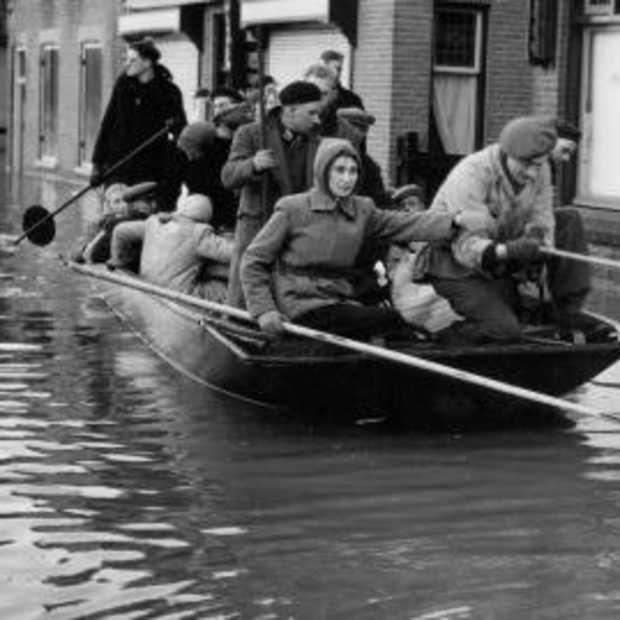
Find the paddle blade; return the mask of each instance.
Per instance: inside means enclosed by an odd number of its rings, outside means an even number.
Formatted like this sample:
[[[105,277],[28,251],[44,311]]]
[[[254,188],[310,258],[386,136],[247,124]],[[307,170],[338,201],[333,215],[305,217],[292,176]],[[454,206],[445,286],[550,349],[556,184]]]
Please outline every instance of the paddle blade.
[[[45,208],[40,205],[32,205],[24,213],[22,221],[22,226],[27,238],[35,245],[44,246],[50,243],[55,238],[55,224],[53,219]]]

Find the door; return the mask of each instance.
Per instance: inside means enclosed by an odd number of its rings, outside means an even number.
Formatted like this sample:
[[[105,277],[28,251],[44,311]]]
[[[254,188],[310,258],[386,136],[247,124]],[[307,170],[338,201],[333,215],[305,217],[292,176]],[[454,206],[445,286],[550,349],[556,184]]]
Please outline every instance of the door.
[[[617,62],[620,57],[620,28],[616,27],[588,28],[584,33],[584,54],[583,65],[584,85],[582,95],[581,115],[582,141],[579,151],[578,195],[586,201],[620,207],[620,177],[617,163],[620,158],[620,117],[618,113],[620,106],[620,67]]]

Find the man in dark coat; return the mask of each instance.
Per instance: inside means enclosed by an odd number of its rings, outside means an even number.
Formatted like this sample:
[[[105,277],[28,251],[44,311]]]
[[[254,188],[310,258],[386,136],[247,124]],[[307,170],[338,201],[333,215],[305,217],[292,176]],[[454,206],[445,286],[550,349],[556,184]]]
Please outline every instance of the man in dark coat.
[[[214,118],[214,123],[200,122],[191,123],[184,128],[179,137],[169,170],[163,183],[162,192],[165,196],[166,210],[173,210],[179,197],[183,183],[189,194],[202,194],[210,199],[213,210],[211,225],[218,231],[222,229],[233,231],[235,224],[238,199],[235,191],[225,188],[221,180],[221,171],[229,156],[234,131],[240,126],[252,122],[252,110],[248,103],[242,101],[220,110]]]
[[[100,183],[102,174],[163,127],[170,118],[172,122],[170,131],[176,137],[187,123],[181,93],[167,68],[159,63],[160,52],[149,38],[129,45],[125,72],[117,80],[101,124],[92,157],[93,169],[91,184],[95,186]],[[146,181],[158,181],[164,176],[169,160],[171,143],[165,134],[106,179],[106,184],[119,182],[131,185]]]
[[[369,129],[376,121],[375,116],[360,108],[352,107],[338,109],[338,116],[346,120],[358,131],[362,137],[359,148],[362,166],[361,175],[356,194],[371,197],[378,208],[391,208],[395,206],[394,201],[385,186],[381,169],[378,163],[367,152],[367,137]]]
[[[239,276],[239,267],[241,255],[271,214],[275,202],[282,196],[307,190],[312,184],[314,158],[319,142],[321,93],[318,87],[307,82],[297,81],[288,85],[280,93],[281,107],[274,108],[267,116],[262,128],[260,122],[251,123],[240,128],[234,137],[229,158],[222,170],[222,179],[224,187],[241,190],[235,235],[235,243],[229,276],[228,303],[238,307],[243,305],[243,296]]]
[[[336,88],[336,95],[334,101],[336,109],[352,107],[364,109],[363,101],[357,94],[343,86],[340,81],[342,72],[344,58],[343,54],[335,50],[326,50],[321,55],[321,61],[335,73],[337,77]]]
[[[322,137],[340,138],[349,140],[355,148],[359,150],[363,136],[352,124],[337,114],[337,106],[336,102],[337,92],[337,74],[324,64],[317,63],[308,67],[304,74],[304,79],[318,87],[322,94],[320,110],[321,133]]]

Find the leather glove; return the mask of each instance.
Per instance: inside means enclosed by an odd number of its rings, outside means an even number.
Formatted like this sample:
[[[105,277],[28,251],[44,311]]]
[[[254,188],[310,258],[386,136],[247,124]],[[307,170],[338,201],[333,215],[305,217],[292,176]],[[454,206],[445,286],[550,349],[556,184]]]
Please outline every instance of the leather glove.
[[[258,323],[261,330],[272,337],[277,338],[283,335],[285,331],[281,314],[277,311],[273,310],[263,314],[258,317]]]
[[[540,247],[541,245],[541,240],[527,236],[522,236],[517,239],[509,241],[505,243],[507,260],[522,263],[527,263],[535,261],[541,257]]]
[[[505,273],[514,271],[522,268],[523,264],[531,264],[541,262],[544,257],[540,251],[541,241],[524,236],[517,239],[502,244],[494,243],[489,244],[485,249],[481,258],[481,265],[482,269],[491,273],[497,277],[503,276]]]

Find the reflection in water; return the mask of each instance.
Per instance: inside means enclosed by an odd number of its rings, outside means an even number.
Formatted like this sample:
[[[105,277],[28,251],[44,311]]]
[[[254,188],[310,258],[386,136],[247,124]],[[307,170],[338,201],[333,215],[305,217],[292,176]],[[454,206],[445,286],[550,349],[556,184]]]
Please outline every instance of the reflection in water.
[[[67,212],[58,224],[59,239],[44,250],[26,246],[1,265],[0,292],[0,619],[156,618],[327,618],[444,620],[550,618],[616,619],[620,612],[620,424],[609,419],[583,418],[574,429],[446,435],[413,435],[375,425],[345,428],[318,424],[236,403],[190,383],[156,358],[91,296],[91,283],[65,273],[56,258],[77,235],[78,220]],[[595,407],[619,410],[620,365],[579,391],[578,399]],[[68,189],[54,186],[45,200],[65,200]],[[18,206],[6,205],[7,221],[18,221]],[[605,309],[620,314],[620,305]]]

